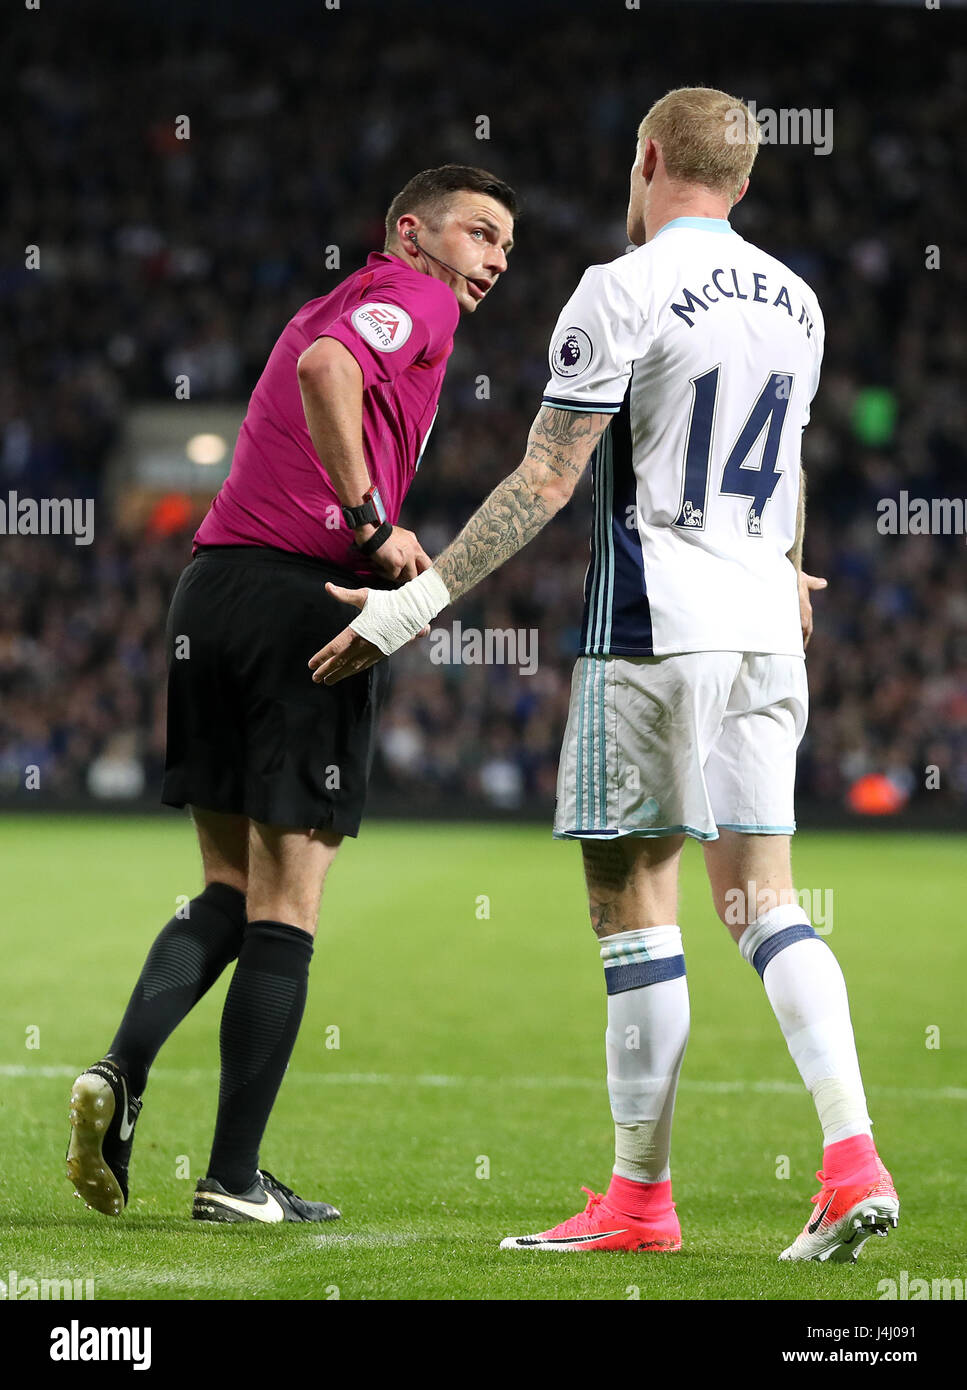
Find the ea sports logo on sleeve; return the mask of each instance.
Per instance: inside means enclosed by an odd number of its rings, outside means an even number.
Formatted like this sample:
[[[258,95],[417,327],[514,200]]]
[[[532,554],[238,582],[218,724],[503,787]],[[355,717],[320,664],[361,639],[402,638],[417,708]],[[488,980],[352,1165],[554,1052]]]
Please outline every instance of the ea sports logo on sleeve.
[[[581,374],[592,364],[593,348],[590,338],[584,330],[576,327],[570,327],[562,332],[554,342],[551,352],[551,369],[556,375],[570,378]]]
[[[355,310],[351,317],[352,324],[364,339],[374,347],[383,352],[394,352],[404,345],[412,330],[412,320],[405,310],[396,305],[373,302],[364,305]]]

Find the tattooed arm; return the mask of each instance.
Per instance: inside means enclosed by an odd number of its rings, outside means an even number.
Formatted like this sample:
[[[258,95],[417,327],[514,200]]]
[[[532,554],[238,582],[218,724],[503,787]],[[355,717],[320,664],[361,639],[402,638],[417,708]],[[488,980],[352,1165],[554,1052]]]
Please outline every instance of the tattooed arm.
[[[611,417],[606,414],[588,414],[544,406],[532,425],[524,458],[516,470],[499,484],[447,549],[434,561],[434,567],[447,588],[453,603],[533,539],[544,526],[568,501]]]
[[[428,572],[448,595],[435,610],[456,601],[528,543],[568,501],[611,417],[602,413],[587,413],[543,406],[532,425],[524,458],[516,470],[498,485]],[[349,627],[309,660],[314,682],[332,683],[372,666],[385,652]],[[378,601],[391,622],[399,614],[407,613],[407,591],[416,580],[399,590],[380,594]],[[363,610],[369,597],[368,589],[348,590],[326,585],[334,596]]]

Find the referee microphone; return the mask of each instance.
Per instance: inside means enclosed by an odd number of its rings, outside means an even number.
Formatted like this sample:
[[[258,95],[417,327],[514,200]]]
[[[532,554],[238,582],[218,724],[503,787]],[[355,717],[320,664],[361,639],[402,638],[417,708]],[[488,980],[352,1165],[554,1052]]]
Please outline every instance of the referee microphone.
[[[406,234],[407,238],[413,241],[419,251],[425,256],[455,273],[459,275],[470,283],[476,283],[473,279],[460,270],[430,253],[426,249],[422,247],[418,241],[416,231],[411,231]]]

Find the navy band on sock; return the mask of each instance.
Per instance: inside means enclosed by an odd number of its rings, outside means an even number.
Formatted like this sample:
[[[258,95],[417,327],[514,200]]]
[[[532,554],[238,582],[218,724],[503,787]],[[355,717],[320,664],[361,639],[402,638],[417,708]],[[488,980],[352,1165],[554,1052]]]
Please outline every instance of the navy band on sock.
[[[684,954],[649,961],[633,962],[607,967],[604,972],[608,996],[684,976],[686,972]]]
[[[752,963],[761,978],[766,967],[776,954],[799,941],[817,936],[813,927],[807,923],[800,923],[782,929],[767,938],[754,953]]]

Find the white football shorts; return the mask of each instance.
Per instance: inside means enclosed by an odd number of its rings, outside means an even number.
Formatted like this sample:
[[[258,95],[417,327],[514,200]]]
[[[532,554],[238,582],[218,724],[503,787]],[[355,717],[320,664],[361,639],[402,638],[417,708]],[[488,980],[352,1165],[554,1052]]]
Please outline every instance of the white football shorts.
[[[794,799],[796,751],[808,721],[808,691],[804,657],[771,654],[706,651],[657,657],[581,656],[573,672],[569,712],[559,767],[554,833],[557,838],[614,838],[625,835],[656,836],[684,833],[702,841],[716,839],[721,828],[759,834],[791,834],[795,832]]]

